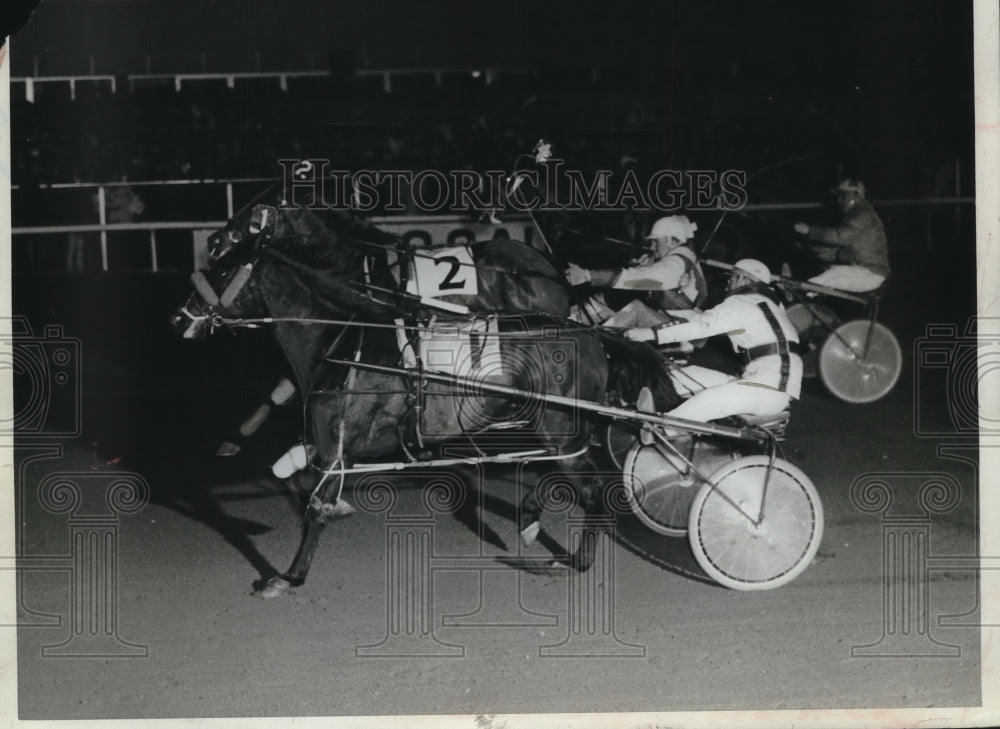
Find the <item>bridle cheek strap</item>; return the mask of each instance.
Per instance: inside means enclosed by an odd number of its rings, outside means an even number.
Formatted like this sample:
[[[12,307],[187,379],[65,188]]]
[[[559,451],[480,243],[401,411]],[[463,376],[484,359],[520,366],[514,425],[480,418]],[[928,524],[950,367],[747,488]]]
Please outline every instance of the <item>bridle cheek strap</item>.
[[[227,308],[231,305],[247,282],[252,274],[253,264],[245,264],[238,269],[226,287],[221,296],[217,295],[202,271],[197,271],[192,274],[191,281],[195,289],[209,307],[221,306],[223,308]]]
[[[197,270],[191,276],[191,281],[196,291],[209,306],[217,306],[220,300],[201,270]]]
[[[238,269],[233,278],[229,283],[219,299],[219,302],[223,308],[228,308],[233,302],[249,279],[252,274],[253,268],[252,264],[245,264]]]

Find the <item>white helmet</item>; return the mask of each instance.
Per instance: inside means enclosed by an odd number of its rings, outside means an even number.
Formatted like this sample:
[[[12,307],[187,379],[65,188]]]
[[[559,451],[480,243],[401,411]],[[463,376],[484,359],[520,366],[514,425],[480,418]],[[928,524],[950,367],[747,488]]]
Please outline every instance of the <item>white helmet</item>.
[[[761,282],[766,284],[770,284],[772,276],[769,270],[765,264],[758,260],[749,258],[737,261],[734,265],[734,269],[747,273],[756,282]]]
[[[684,215],[663,217],[655,222],[650,233],[646,238],[652,240],[667,237],[672,237],[682,242],[686,242],[692,238],[697,229],[697,224],[692,222]]]

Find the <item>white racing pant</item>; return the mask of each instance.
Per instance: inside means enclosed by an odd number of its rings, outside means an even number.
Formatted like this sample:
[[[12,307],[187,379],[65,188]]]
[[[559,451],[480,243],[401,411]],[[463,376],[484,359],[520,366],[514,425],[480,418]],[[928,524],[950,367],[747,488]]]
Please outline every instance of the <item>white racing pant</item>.
[[[582,302],[582,310],[580,305],[572,305],[568,318],[573,321],[585,324],[599,324],[605,321],[609,317],[615,313],[605,302],[603,294],[599,293],[588,298]]]
[[[602,326],[610,328],[627,329],[638,327],[654,327],[676,321],[662,311],[652,308],[641,301],[637,299],[630,302],[607,320],[603,322]]]
[[[671,374],[671,380],[679,395],[691,397],[667,414],[673,416],[694,421],[705,422],[733,415],[775,415],[789,408],[791,399],[788,393],[755,383],[741,382],[736,377],[711,369],[694,365],[675,369]]]
[[[885,276],[875,273],[868,269],[861,266],[834,265],[822,273],[808,280],[808,283],[825,286],[849,292],[862,293],[875,290],[884,282]]]
[[[640,327],[654,327],[674,321],[665,312],[651,307],[637,299],[631,301],[616,312],[606,305],[603,296],[599,294],[591,297],[584,302],[584,306],[592,321],[606,328],[625,329]],[[578,306],[573,306],[569,316],[572,320],[584,323],[591,323],[583,314]]]

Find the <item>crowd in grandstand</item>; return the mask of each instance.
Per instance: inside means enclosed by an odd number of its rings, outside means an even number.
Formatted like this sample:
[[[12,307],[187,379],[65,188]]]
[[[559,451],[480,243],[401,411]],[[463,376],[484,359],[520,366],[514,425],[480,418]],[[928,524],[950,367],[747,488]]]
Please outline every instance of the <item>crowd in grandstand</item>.
[[[937,178],[954,179],[954,165],[918,153],[919,138],[895,139],[892,130],[851,129],[864,119],[835,119],[831,112],[839,101],[768,93],[737,78],[707,89],[676,89],[631,78],[626,81],[527,73],[487,79],[481,74],[453,73],[436,80],[432,74],[399,74],[387,93],[378,74],[339,80],[327,77],[290,77],[284,90],[275,78],[238,78],[231,89],[224,79],[185,80],[178,90],[171,79],[140,86],[119,78],[115,93],[106,82],[77,82],[73,99],[68,84],[36,83],[30,102],[20,87],[12,88],[12,181],[16,187],[15,226],[97,221],[96,205],[89,192],[66,203],[42,189],[54,183],[117,183],[128,181],[276,178],[282,174],[279,158],[328,158],[332,170],[511,170],[539,138],[553,139],[556,155],[578,170],[619,169],[629,160],[640,176],[660,170],[743,170],[751,179],[751,202],[788,201],[795,191],[806,201],[837,179],[844,163],[885,195],[949,194]],[[185,208],[188,217],[217,218],[219,204],[201,211],[198,196],[182,198],[182,190],[145,188],[146,218],[133,214],[129,219],[169,220],[172,208]],[[947,149],[936,154],[947,161]]]
[[[77,84],[75,101],[70,99],[68,86],[37,84],[33,103],[14,93],[13,117],[17,134],[13,141],[14,183],[27,186],[57,182],[109,182],[125,176],[132,180],[274,177],[279,157],[329,157],[341,169],[505,169],[540,136],[559,138],[558,153],[581,168],[603,167],[625,155],[655,161],[657,166],[736,165],[746,160],[746,150],[762,148],[746,144],[746,118],[725,134],[678,111],[662,88],[623,90],[601,85],[553,83],[527,76],[500,80],[488,86],[478,78],[449,79],[439,87],[430,76],[394,79],[392,94],[383,92],[378,78],[337,85],[324,78],[291,79],[287,91],[280,90],[276,79],[241,80],[230,90],[223,80],[186,82],[178,92],[171,83],[112,92],[107,84]],[[685,134],[696,123],[698,134]]]

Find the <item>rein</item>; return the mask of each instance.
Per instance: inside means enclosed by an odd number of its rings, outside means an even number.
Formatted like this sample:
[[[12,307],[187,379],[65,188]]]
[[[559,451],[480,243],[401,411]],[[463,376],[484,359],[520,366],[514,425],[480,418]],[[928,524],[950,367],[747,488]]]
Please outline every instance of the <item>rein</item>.
[[[511,269],[457,261],[454,265],[476,270],[489,271],[514,277],[524,277],[543,278],[562,281],[563,277],[557,272],[553,274],[533,271],[523,271],[516,269]],[[337,234],[338,240],[357,245],[376,249],[383,252],[387,251],[388,247],[383,244],[352,237]],[[309,238],[309,234],[303,233],[295,233],[273,238],[272,241],[305,240]],[[415,257],[434,259],[434,256],[424,253],[419,249],[411,249],[410,254]],[[400,265],[398,261],[388,265],[392,268]],[[306,268],[302,263],[294,262],[301,267]],[[396,241],[403,241],[400,237],[396,236]],[[273,253],[273,249],[264,249]]]
[[[454,333],[454,328],[439,328],[358,321],[352,316],[349,320],[312,317],[260,317],[256,318],[230,317],[214,312],[194,319],[211,319],[213,326],[222,326],[254,328],[267,324],[294,323],[349,327],[366,327],[374,329],[401,329],[418,333],[443,334]],[[313,278],[321,278],[323,274],[280,251],[266,246],[259,251],[296,271]],[[221,297],[217,297],[220,304],[227,306],[224,302],[232,303],[236,295],[249,279],[253,268],[253,264],[247,264],[238,271]],[[457,314],[465,314],[465,322],[477,318],[469,315],[468,309],[439,300],[388,292],[400,296],[405,296],[409,299],[418,299],[420,304],[444,308]],[[348,281],[345,287],[379,305],[399,309],[373,297],[370,290],[380,290],[380,287]],[[204,298],[205,293],[215,296],[203,272],[197,271],[191,277],[196,289]],[[524,320],[524,313],[491,313],[498,319]],[[565,326],[571,324],[570,328],[579,329],[591,328],[569,320],[553,320],[553,325]],[[497,332],[492,336],[503,337],[524,337],[525,332]],[[218,305],[207,301],[213,308]],[[367,291],[359,290],[362,285]]]
[[[293,323],[362,328],[401,330],[427,334],[455,334],[456,327],[441,327],[358,321],[354,319],[330,319],[310,317],[281,317],[233,318],[204,315],[200,319],[213,318],[216,323],[232,327],[257,328],[263,325],[286,323]],[[531,335],[531,331],[492,332],[488,336],[502,338],[523,339]],[[581,331],[595,329],[566,319],[563,328]],[[487,316],[500,319],[521,320],[525,316],[518,314],[491,314]],[[463,321],[473,321],[477,317],[469,317]],[[547,326],[542,324],[537,329],[543,329]],[[554,322],[550,327],[557,328]]]
[[[747,185],[755,178],[763,172],[795,162],[802,161],[818,155],[818,152],[810,152],[805,154],[791,157],[786,159],[771,163],[760,168],[750,175],[743,184]],[[698,257],[702,258],[707,250],[709,245],[718,231],[721,225],[730,209],[726,208],[721,214],[709,236],[706,239],[698,253]]]

